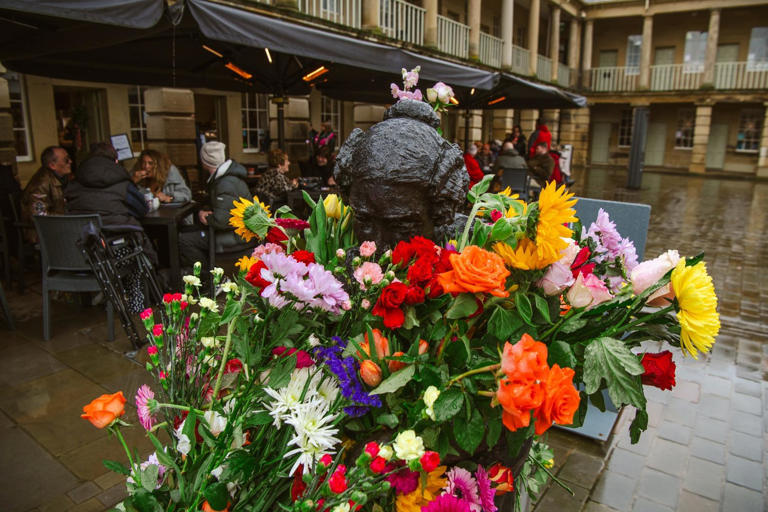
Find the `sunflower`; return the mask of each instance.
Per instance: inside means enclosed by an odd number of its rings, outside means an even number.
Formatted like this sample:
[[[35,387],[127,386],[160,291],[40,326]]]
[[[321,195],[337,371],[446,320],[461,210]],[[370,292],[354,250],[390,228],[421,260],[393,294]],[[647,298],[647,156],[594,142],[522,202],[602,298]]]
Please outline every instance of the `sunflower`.
[[[534,242],[527,238],[523,238],[518,243],[517,247],[513,249],[511,246],[503,242],[496,243],[492,248],[505,262],[508,266],[519,269],[526,270],[537,270],[545,267],[548,263],[542,261],[538,255],[536,246]]]
[[[564,224],[577,221],[574,206],[578,200],[572,198],[574,193],[567,193],[564,185],[558,188],[554,182],[549,182],[541,192],[538,202],[539,208],[539,216],[536,235],[536,245],[539,258],[547,264],[553,263],[559,260],[561,251],[567,247],[568,243],[563,239],[572,237],[572,230]]]
[[[425,487],[420,486],[423,481],[421,478],[419,487],[410,493],[398,495],[395,503],[397,512],[420,512],[423,506],[427,505],[441,493],[441,489],[445,486],[446,480],[443,476],[446,466],[440,466],[433,471],[428,473]]]
[[[261,238],[263,237],[253,231],[246,226],[246,220],[253,216],[261,213],[268,218],[271,216],[268,206],[259,201],[258,197],[254,197],[254,202],[241,197],[239,203],[236,199],[233,203],[234,207],[230,212],[229,224],[235,228],[235,233],[242,237],[246,242],[250,242],[254,238]]]
[[[681,327],[681,342],[684,349],[696,360],[698,350],[705,353],[710,350],[720,329],[719,315],[717,311],[717,299],[711,277],[707,274],[705,262],[701,262],[688,267],[683,257],[672,272],[671,277],[672,288],[676,297],[678,308],[677,317]]]
[[[256,263],[258,259],[252,256],[244,255],[235,263],[240,271],[248,271],[252,265]]]

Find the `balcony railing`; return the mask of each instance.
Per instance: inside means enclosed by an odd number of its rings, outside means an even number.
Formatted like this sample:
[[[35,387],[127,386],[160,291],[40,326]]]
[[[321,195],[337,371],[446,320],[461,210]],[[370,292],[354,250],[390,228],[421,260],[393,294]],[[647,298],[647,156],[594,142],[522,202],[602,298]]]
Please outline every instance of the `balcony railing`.
[[[715,64],[715,75],[714,86],[718,89],[768,89],[768,65],[756,65],[745,62],[724,62]]]
[[[387,36],[406,42],[418,45],[423,45],[424,41],[424,27],[425,9],[401,0],[381,0],[380,9],[380,18],[381,28]]]
[[[469,54],[469,26],[462,24],[444,16],[438,15],[437,20],[437,28],[438,48],[444,52],[457,57],[467,58]]]
[[[550,81],[552,77],[552,60],[547,57],[538,54],[537,70],[536,75],[540,80]]]
[[[654,91],[683,90],[688,90],[697,89],[701,86],[703,74],[700,68],[685,64],[673,64],[669,65],[656,65],[650,66],[650,89]]]
[[[488,34],[481,32],[480,34],[479,47],[479,59],[485,64],[494,67],[500,67],[502,58],[503,40]]]
[[[570,73],[571,69],[566,65],[558,62],[558,73],[557,82],[559,85],[567,87],[570,86]]]
[[[526,49],[512,44],[512,71],[516,73],[528,75],[529,71],[529,58],[530,52]]]
[[[361,28],[361,0],[298,0],[298,10],[303,13],[344,25],[355,28]]]
[[[631,91],[636,89],[639,71],[637,68],[617,67],[600,67],[591,69],[591,88],[595,91],[608,91],[612,92]]]

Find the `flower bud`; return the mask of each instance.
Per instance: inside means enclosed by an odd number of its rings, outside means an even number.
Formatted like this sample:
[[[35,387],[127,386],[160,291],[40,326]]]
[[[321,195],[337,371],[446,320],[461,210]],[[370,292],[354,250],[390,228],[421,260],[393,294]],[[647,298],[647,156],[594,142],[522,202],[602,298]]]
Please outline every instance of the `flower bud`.
[[[418,354],[421,355],[427,353],[429,349],[429,345],[427,341],[423,339],[420,339],[419,343]]]
[[[200,276],[202,265],[200,261],[198,261],[194,263],[193,270],[194,275],[198,277]]]
[[[388,360],[388,367],[390,372],[394,372],[401,369],[406,367],[407,365],[405,362],[396,360]],[[405,352],[400,351],[393,353],[393,356],[397,357],[404,356]]]
[[[360,257],[356,257],[352,260],[352,264],[354,268],[356,268],[360,266],[362,262]]]
[[[390,280],[390,281],[394,279],[395,277],[395,273],[392,271],[390,270],[386,272],[386,278]]]
[[[358,491],[354,491],[351,495],[351,500],[354,502],[355,506],[362,505],[364,505],[367,501],[367,496],[365,493]]]
[[[340,248],[336,250],[336,257],[340,260],[341,260],[345,259],[346,255],[344,249]]]
[[[382,376],[382,371],[378,364],[370,360],[365,359],[360,366],[360,375],[362,379],[368,386],[375,387],[381,382]]]

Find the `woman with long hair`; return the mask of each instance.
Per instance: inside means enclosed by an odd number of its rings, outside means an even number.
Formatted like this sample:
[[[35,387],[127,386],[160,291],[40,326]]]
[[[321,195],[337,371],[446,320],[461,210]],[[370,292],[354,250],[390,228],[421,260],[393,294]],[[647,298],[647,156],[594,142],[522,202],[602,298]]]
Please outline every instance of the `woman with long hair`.
[[[138,184],[147,188],[163,203],[178,202],[186,202],[192,199],[192,194],[176,166],[172,164],[168,156],[155,150],[148,149],[141,152],[132,172],[134,181]]]

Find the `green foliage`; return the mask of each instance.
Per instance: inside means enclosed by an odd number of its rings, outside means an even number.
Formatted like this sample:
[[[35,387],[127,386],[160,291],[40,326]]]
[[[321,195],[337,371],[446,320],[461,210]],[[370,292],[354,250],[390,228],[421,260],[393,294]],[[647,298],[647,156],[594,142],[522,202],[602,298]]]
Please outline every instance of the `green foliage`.
[[[495,307],[488,321],[488,331],[499,340],[503,341],[509,339],[511,335],[523,325],[523,321],[521,316],[517,310],[507,310],[501,307]]]
[[[646,402],[639,376],[644,373],[644,369],[637,356],[630,351],[620,340],[602,337],[592,341],[587,347],[585,354],[584,369],[583,376],[586,388],[586,393],[590,395],[600,389],[601,381],[605,381],[611,399],[617,406],[627,404],[643,409]]]
[[[632,444],[636,444],[639,440],[641,433],[646,430],[648,426],[648,412],[644,409],[637,409],[635,416],[630,426],[630,439]]]
[[[375,389],[371,391],[371,394],[375,394],[380,395],[397,391],[413,379],[416,367],[413,365],[409,365],[393,373],[387,378],[382,381]]]
[[[446,313],[446,318],[451,319],[456,319],[465,318],[475,313],[478,309],[478,305],[474,294],[468,293],[463,293],[458,295]]]
[[[436,421],[440,423],[444,422],[454,417],[462,408],[464,397],[463,393],[458,388],[449,388],[441,393],[435,402],[433,408],[435,413]]]
[[[471,416],[466,422],[458,421],[453,421],[453,432],[458,446],[463,450],[467,452],[471,455],[474,454],[483,439],[485,435],[485,423],[481,414],[477,409],[471,408]]]

